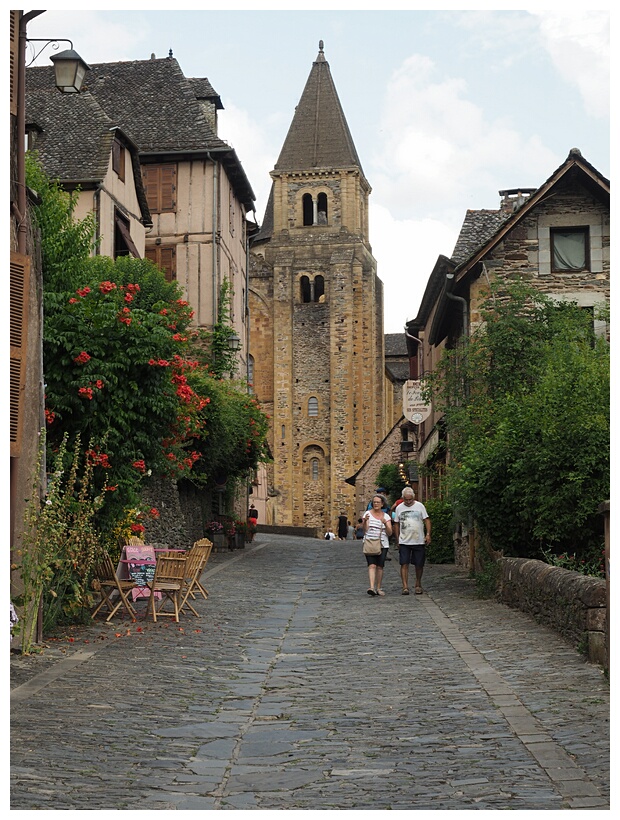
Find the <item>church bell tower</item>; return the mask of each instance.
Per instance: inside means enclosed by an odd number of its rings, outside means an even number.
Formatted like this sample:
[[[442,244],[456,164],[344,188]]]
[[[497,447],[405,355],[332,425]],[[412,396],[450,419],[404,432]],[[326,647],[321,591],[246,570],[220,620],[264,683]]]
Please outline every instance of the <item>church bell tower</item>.
[[[274,463],[268,465],[269,503],[266,523],[308,527],[322,532],[332,527],[341,512],[355,522],[354,489],[344,481],[359,469],[378,444],[383,430],[383,289],[368,239],[368,200],[371,189],[366,179],[338,97],[322,41],[273,172],[271,191],[261,230],[252,238],[249,292],[250,320],[250,345],[254,393],[271,417],[270,445]]]

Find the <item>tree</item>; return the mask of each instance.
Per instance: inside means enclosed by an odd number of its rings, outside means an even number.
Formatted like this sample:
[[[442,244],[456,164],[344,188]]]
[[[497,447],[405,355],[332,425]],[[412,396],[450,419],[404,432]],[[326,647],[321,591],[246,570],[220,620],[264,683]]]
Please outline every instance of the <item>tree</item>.
[[[561,552],[570,549],[585,556],[600,548],[602,528],[597,506],[609,496],[609,344],[593,335],[591,316],[573,303],[559,303],[519,284],[492,293],[483,310],[484,324],[463,345],[446,352],[437,371],[427,381],[436,407],[444,411],[449,447],[448,495],[462,520],[473,520],[495,549],[503,549],[506,554],[539,557],[543,549]]]
[[[376,487],[383,487],[385,490],[392,504],[400,498],[404,484],[398,465],[391,463],[383,464],[379,470],[376,477]]]

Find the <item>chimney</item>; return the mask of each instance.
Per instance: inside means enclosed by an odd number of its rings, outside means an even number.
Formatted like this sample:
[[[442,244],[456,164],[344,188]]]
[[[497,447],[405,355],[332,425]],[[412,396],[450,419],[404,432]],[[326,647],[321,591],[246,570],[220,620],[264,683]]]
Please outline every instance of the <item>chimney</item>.
[[[507,214],[511,214],[518,210],[529,197],[533,193],[538,189],[534,188],[517,188],[515,189],[500,190],[499,194],[501,198],[500,207],[500,211]]]

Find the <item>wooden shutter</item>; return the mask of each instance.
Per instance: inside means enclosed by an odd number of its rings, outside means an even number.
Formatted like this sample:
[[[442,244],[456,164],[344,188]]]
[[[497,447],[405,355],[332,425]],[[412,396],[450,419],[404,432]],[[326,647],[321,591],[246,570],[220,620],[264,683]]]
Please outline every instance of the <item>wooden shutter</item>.
[[[21,11],[10,10],[10,113],[16,116],[17,112],[18,80],[19,74],[19,34]]]
[[[177,168],[176,164],[167,164],[163,165],[143,165],[143,178],[146,196],[149,208],[152,213],[172,212],[176,211],[176,182]]]
[[[112,147],[112,163],[113,169],[117,174],[121,181],[125,181],[125,149],[118,139],[114,139]]]
[[[170,282],[176,280],[176,250],[175,246],[151,246],[145,250],[145,257],[154,263],[164,274],[166,281]]]
[[[161,189],[161,211],[176,211],[176,165],[171,164],[169,165],[164,165],[160,167],[161,177],[160,183]]]
[[[23,423],[25,383],[26,382],[28,309],[29,299],[30,257],[12,252],[10,262],[10,443],[10,456],[19,456],[21,451],[21,439]]]

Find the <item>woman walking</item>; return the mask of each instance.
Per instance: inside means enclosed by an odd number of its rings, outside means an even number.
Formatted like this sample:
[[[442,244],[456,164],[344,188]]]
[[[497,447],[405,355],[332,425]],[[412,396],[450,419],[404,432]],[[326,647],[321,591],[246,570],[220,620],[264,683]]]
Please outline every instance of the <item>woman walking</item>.
[[[392,524],[390,515],[382,510],[383,500],[379,495],[374,495],[371,508],[363,514],[364,539],[381,539],[381,552],[377,554],[365,554],[368,566],[369,580],[369,586],[367,593],[372,596],[385,596],[382,587],[382,581],[385,561],[389,546],[389,538],[392,533]]]

